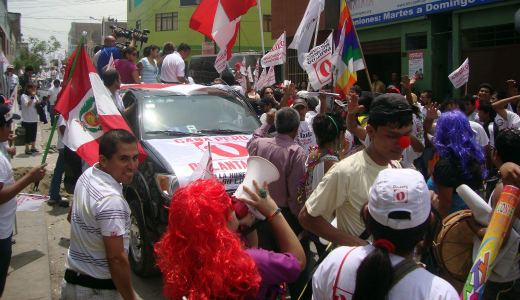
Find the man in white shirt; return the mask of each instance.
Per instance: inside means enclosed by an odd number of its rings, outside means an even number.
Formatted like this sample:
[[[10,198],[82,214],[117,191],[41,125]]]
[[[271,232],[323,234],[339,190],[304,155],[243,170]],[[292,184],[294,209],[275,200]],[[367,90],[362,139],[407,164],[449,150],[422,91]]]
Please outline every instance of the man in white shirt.
[[[13,225],[15,221],[16,205],[16,195],[33,182],[39,182],[45,176],[45,165],[33,168],[25,175],[15,182],[10,162],[3,152],[0,152],[0,299],[4,289],[12,252],[12,239]],[[10,111],[9,107],[5,105],[0,105],[0,143],[7,141],[11,132],[11,125],[13,118],[16,118]]]
[[[189,83],[186,77],[185,70],[185,64],[184,60],[189,57],[191,50],[190,46],[184,43],[181,43],[176,51],[166,56],[162,62],[160,78],[161,82],[166,83]]]
[[[129,243],[130,221],[130,208],[122,193],[122,184],[130,184],[138,166],[138,155],[137,140],[132,134],[125,130],[116,129],[105,133],[101,138],[99,144],[99,162],[85,171],[78,180],[75,189],[71,212],[71,233],[70,244],[66,259],[66,270],[61,292],[61,299],[118,299],[122,296],[126,300],[132,300],[136,299],[134,290],[131,283],[129,263],[127,255]]]
[[[308,106],[307,101],[301,98],[297,98],[294,102],[292,106],[294,109],[298,111],[300,118],[300,124],[297,135],[295,140],[305,151],[306,156],[308,156],[310,152],[310,147],[317,145],[315,136],[309,125],[305,120],[305,117],[308,111]]]
[[[119,73],[114,69],[110,69],[103,72],[102,77],[103,82],[105,86],[110,92],[113,101],[120,113],[125,113],[125,108],[123,102],[120,96],[117,91],[120,89],[121,83]]]
[[[54,106],[55,106],[57,99],[57,97],[61,89],[60,83],[61,85],[61,83],[59,79],[54,79],[51,87],[49,90],[49,111],[51,119],[51,125],[55,122],[54,118],[55,118]]]
[[[18,76],[14,74],[14,66],[12,65],[7,66],[6,75],[7,84],[9,89],[9,93],[8,97],[10,97],[15,89],[19,82],[19,80]]]

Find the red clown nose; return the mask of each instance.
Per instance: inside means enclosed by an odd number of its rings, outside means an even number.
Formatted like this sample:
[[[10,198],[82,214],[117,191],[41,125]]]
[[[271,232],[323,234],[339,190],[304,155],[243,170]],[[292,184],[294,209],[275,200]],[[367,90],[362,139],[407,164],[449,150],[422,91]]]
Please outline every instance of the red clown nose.
[[[406,149],[411,143],[411,139],[409,135],[403,135],[398,139],[398,143],[402,149]]]

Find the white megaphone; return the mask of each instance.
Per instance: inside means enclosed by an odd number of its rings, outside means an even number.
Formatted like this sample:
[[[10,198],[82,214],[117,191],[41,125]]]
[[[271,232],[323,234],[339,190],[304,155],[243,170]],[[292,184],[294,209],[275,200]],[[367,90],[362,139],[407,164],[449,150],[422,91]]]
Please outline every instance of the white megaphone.
[[[276,166],[269,161],[261,157],[257,156],[249,156],[247,163],[247,168],[244,180],[239,186],[233,195],[238,199],[243,198],[252,200],[249,195],[243,189],[244,186],[248,187],[250,190],[255,191],[255,188],[253,184],[254,179],[261,187],[265,181],[268,185],[269,184],[279,179],[280,175],[278,170]],[[250,211],[257,219],[264,220],[265,218],[259,211],[249,205],[248,206]]]
[[[456,188],[457,193],[471,210],[473,214],[473,218],[482,225],[487,226],[489,222],[491,216],[492,210],[491,206],[487,203],[475,192],[468,186],[463,184]]]

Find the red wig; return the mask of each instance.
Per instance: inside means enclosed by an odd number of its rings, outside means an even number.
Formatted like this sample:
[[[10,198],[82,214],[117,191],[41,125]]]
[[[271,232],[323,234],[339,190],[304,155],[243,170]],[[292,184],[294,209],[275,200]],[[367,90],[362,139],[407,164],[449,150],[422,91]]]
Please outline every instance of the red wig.
[[[190,299],[243,299],[247,297],[255,297],[258,292],[261,279],[254,261],[241,247],[241,243],[237,235],[229,230],[227,226],[232,210],[232,204],[230,198],[226,193],[223,184],[213,178],[212,180],[198,180],[176,191],[171,201],[169,211],[169,220],[166,232],[154,246],[157,257],[157,264],[163,275],[164,285],[164,294],[171,299],[180,299],[184,296]]]

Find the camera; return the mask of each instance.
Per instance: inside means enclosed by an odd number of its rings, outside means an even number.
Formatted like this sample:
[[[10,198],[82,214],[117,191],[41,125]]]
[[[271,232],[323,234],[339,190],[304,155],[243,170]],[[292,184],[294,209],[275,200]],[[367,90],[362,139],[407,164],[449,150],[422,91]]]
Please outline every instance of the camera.
[[[122,37],[127,39],[130,40],[133,38],[142,43],[147,43],[148,39],[148,35],[150,31],[146,29],[141,30],[135,29],[130,30],[119,26],[114,25],[110,25],[110,27],[113,31],[114,36],[117,38]]]

